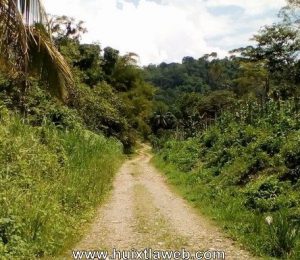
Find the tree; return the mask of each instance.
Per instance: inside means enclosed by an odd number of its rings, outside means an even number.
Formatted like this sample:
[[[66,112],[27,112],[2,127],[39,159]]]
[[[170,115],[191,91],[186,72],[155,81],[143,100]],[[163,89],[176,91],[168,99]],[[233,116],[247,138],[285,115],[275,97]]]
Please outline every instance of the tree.
[[[275,76],[280,75],[280,77],[284,76],[286,78],[294,78],[294,67],[300,46],[300,41],[299,34],[298,30],[284,24],[276,24],[271,26],[267,26],[259,32],[261,33],[254,36],[254,40],[256,40],[258,44],[254,54],[257,60],[266,60],[269,71]]]
[[[287,1],[289,5],[299,7],[300,5],[300,0],[287,0]]]
[[[156,112],[155,112],[150,121],[151,123],[152,130],[156,135],[159,129],[168,130],[175,129],[177,124],[177,120],[175,116],[170,112],[168,112],[164,113],[163,111],[159,110]]]
[[[63,38],[67,38],[79,41],[82,35],[83,34],[87,32],[87,28],[84,26],[84,22],[82,21],[77,21],[74,18],[66,16],[52,16],[49,22],[49,25],[51,29],[52,35],[58,40]]]
[[[289,80],[293,80],[295,77],[295,65],[297,62],[298,53],[300,46],[300,41],[299,34],[298,30],[286,24],[282,23],[280,24],[274,24],[270,26],[265,26],[258,34],[254,35],[253,39],[257,42],[257,47],[249,46],[245,48],[241,48],[233,51],[234,52],[240,52],[243,57],[250,61],[265,61],[268,70],[273,77],[279,81],[280,79]]]
[[[101,67],[102,63],[101,50],[100,46],[96,44],[82,44],[78,46],[79,54],[78,58],[76,62],[74,62],[74,66],[79,68],[83,73],[82,74],[83,82],[92,87],[95,86],[104,79],[104,73]]]
[[[109,80],[109,76],[111,76],[114,70],[116,65],[119,58],[119,51],[114,49],[110,47],[106,47],[104,50],[104,58],[103,67],[102,65],[103,70],[108,77]]]
[[[142,73],[141,69],[137,66],[137,62],[138,56],[133,53],[129,53],[123,56],[119,56],[116,62],[113,66],[113,69],[111,73],[111,84],[119,91],[128,91],[138,85],[142,80]]]
[[[58,97],[64,99],[66,88],[73,83],[73,78],[69,67],[63,57],[56,48],[51,38],[47,26],[45,12],[39,0],[20,0],[16,1],[12,0],[0,0],[0,69],[9,72],[11,76],[19,82],[21,88],[22,96],[24,96],[29,86],[29,76],[35,75],[45,80],[50,91]]]
[[[133,126],[134,131],[141,132],[145,138],[150,132],[150,128],[148,124],[153,111],[153,97],[155,92],[155,88],[150,84],[144,81],[141,68],[137,66],[137,55],[133,53],[129,53],[123,56],[119,56],[118,60],[114,67],[111,77],[111,83],[121,98],[124,103],[126,108],[123,112],[131,126]]]
[[[234,81],[237,85],[236,92],[241,96],[246,95],[253,92],[256,96],[260,96],[267,97],[269,93],[269,74],[264,61],[259,61],[253,62],[245,61],[240,63],[240,72],[238,76]]]
[[[286,90],[282,91],[291,93],[295,92],[295,87],[299,82],[299,62],[298,58],[300,46],[299,30],[287,23],[283,22],[284,23],[274,24],[270,26],[266,26],[257,34],[253,38],[257,43],[257,47],[250,46],[232,51],[235,52],[239,52],[242,56],[244,61],[258,64],[265,63],[264,67],[268,73],[265,87],[267,95],[270,92],[271,81],[276,88],[289,88],[293,90]],[[259,72],[257,80],[260,78]]]

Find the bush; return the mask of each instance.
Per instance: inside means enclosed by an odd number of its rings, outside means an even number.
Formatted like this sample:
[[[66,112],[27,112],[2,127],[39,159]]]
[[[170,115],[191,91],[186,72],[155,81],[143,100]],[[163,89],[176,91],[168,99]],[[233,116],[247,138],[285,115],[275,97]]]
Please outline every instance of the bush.
[[[78,111],[78,113],[83,120],[85,126],[92,131],[99,133],[103,133],[107,136],[112,136],[118,138],[123,143],[125,152],[129,153],[132,151],[137,138],[136,134],[122,114],[125,108],[120,98],[117,97],[114,93],[112,87],[106,84],[99,84],[93,88],[91,88],[83,84],[78,87],[76,97],[72,101],[71,105]]]
[[[170,141],[165,144],[166,150],[162,153],[162,157],[165,161],[173,163],[177,165],[179,169],[185,172],[187,172],[193,169],[193,168],[196,164],[197,160],[199,157],[199,153],[195,142],[194,139],[189,139],[183,142]]]
[[[266,212],[278,210],[282,205],[279,204],[281,200],[278,200],[278,197],[282,194],[283,190],[283,185],[280,185],[280,184],[277,179],[271,178],[272,179],[268,179],[262,183],[256,188],[247,192],[246,193],[246,197],[245,206],[250,209],[255,210],[259,212]]]
[[[294,169],[299,166],[300,166],[300,131],[296,131],[298,132],[293,132],[288,135],[286,139],[287,142],[285,144],[282,149],[282,153],[285,163],[286,166],[290,169]]]

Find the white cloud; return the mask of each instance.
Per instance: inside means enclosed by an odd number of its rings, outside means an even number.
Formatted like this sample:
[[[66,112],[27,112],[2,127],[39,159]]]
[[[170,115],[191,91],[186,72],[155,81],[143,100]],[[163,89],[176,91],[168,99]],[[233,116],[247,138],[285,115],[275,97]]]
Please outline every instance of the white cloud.
[[[85,21],[89,32],[83,38],[83,42],[100,42],[102,47],[111,46],[121,51],[121,53],[132,52],[139,54],[142,64],[177,61],[181,60],[185,56],[192,56],[196,57],[215,51],[225,56],[229,48],[241,46],[248,44],[247,39],[265,22],[272,22],[275,17],[267,17],[259,20],[255,15],[261,15],[273,9],[278,9],[284,4],[284,0],[200,0],[162,0],[160,4],[156,1],[140,0],[138,6],[127,0],[44,0],[47,11],[52,14],[67,15]],[[240,17],[226,14],[214,15],[209,12],[209,8],[222,7],[229,7],[234,5],[245,9],[244,15]],[[211,41],[215,38],[221,39],[216,42]]]

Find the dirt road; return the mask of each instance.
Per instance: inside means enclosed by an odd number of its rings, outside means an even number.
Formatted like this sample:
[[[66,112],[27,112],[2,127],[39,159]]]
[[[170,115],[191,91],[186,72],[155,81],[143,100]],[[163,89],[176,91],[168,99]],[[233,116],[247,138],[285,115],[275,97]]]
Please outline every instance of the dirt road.
[[[114,189],[110,198],[99,210],[94,222],[85,238],[74,248],[77,250],[111,250],[116,247],[119,250],[124,250],[152,248],[154,250],[180,250],[184,248],[191,251],[218,250],[225,251],[226,255],[226,259],[254,259],[249,253],[241,249],[231,240],[227,238],[221,231],[205,218],[197,213],[186,201],[170,190],[164,178],[150,163],[151,155],[147,146],[143,146],[135,158],[124,163],[116,177],[114,185]]]

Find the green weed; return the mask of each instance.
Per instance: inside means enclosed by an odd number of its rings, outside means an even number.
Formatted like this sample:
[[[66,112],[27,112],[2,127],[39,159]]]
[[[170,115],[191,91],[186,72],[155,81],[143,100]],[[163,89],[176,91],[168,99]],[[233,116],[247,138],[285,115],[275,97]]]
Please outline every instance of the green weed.
[[[269,257],[286,257],[290,259],[299,259],[300,239],[298,233],[299,228],[290,219],[300,219],[300,197],[299,164],[300,130],[297,117],[290,112],[288,103],[282,106],[281,113],[277,115],[271,108],[275,105],[270,102],[270,108],[271,114],[257,114],[252,119],[250,124],[242,121],[237,123],[235,116],[226,114],[210,128],[187,140],[175,140],[171,138],[160,143],[160,147],[156,152],[155,163],[167,176],[170,182],[176,186],[184,197],[191,202],[204,213],[219,223],[233,239],[237,239],[258,255]],[[272,226],[266,225],[264,218],[270,215],[275,217]],[[284,215],[279,214],[284,211]]]
[[[83,224],[89,220],[95,208],[110,188],[114,174],[122,159],[122,146],[116,139],[109,139],[78,128],[71,130],[58,130],[56,126],[45,124],[40,127],[31,127],[12,113],[2,108],[0,119],[0,212],[0,254],[3,259],[33,259],[37,257],[49,256],[58,254],[78,237]]]

